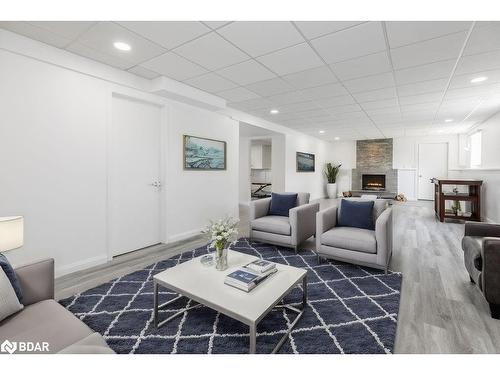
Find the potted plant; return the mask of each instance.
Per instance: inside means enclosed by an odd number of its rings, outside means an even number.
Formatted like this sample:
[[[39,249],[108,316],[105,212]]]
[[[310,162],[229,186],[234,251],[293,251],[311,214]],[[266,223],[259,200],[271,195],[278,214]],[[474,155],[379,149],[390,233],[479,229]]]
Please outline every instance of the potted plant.
[[[325,167],[325,175],[327,179],[327,193],[329,198],[336,198],[337,196],[337,186],[336,181],[341,165],[342,164],[336,165],[331,164],[333,163],[327,163]]]
[[[230,217],[226,217],[225,219],[221,219],[215,222],[211,222],[203,232],[208,235],[211,242],[209,246],[211,248],[215,248],[215,265],[217,270],[224,270],[228,268],[227,255],[228,249],[231,244],[235,242],[238,232],[237,227],[239,221]]]

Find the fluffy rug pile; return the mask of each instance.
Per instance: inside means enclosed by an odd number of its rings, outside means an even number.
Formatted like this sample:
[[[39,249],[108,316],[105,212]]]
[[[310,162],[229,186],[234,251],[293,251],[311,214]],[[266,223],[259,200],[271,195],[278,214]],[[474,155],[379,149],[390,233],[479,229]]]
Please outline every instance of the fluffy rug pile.
[[[308,250],[301,250],[297,256],[291,250],[271,245],[253,242],[242,237],[232,249],[257,256],[271,261],[303,268],[308,271],[308,307],[286,343],[282,347],[279,353],[392,353],[396,331],[402,276],[399,272],[386,275],[381,271],[333,261],[319,263],[314,253]],[[152,324],[153,308],[153,294],[152,275],[209,251],[205,246],[159,262],[61,301],[63,305],[94,330],[102,334],[112,349],[119,353],[248,353],[249,341],[247,326],[205,307],[194,308],[156,330]],[[269,353],[279,340],[294,317],[291,312],[279,309],[270,313],[257,327],[257,352]],[[189,299],[180,299],[166,311],[159,314],[162,319],[191,303]],[[302,293],[298,286],[284,302],[297,302],[301,300]],[[160,303],[167,301],[177,295],[161,288]]]

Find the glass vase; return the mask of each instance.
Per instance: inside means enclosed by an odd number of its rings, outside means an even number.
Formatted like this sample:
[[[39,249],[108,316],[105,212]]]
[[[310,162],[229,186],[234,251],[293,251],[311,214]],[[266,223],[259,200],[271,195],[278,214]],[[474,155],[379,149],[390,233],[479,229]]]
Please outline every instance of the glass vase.
[[[227,269],[228,267],[228,262],[227,258],[228,250],[228,244],[223,244],[216,246],[215,255],[215,266],[217,270],[222,271]]]

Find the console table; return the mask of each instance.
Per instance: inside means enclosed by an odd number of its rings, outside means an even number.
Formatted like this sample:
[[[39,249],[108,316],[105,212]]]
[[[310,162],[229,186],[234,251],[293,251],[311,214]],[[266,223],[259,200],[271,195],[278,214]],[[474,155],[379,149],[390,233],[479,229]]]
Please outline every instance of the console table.
[[[481,192],[482,180],[462,179],[459,180],[447,179],[432,178],[431,181],[434,185],[435,191],[435,197],[434,201],[435,205],[435,214],[442,223],[447,218],[472,221],[481,221],[481,214],[480,210],[481,202]],[[452,212],[447,212],[445,205],[445,201],[451,201],[470,202],[470,213],[456,214]],[[467,193],[447,191],[442,188],[447,185],[462,186],[467,186]]]

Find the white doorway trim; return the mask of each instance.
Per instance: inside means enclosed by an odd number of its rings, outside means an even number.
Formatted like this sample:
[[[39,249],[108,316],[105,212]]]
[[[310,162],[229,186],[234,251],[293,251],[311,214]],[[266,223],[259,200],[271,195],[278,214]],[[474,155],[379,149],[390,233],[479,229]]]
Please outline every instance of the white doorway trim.
[[[415,178],[415,182],[416,200],[429,200],[425,198],[421,198],[420,193],[420,184],[421,168],[420,161],[421,145],[446,145],[446,176],[434,176],[437,177],[447,177],[448,172],[449,168],[449,142],[422,142],[417,145],[417,153],[416,158],[417,166]]]
[[[110,164],[110,153],[111,129],[113,118],[113,98],[121,98],[156,106],[160,108],[159,145],[159,165],[160,171],[159,175],[162,186],[160,191],[159,204],[159,223],[160,243],[167,243],[166,213],[167,211],[167,196],[166,192],[167,186],[167,149],[168,141],[167,137],[168,116],[169,110],[166,101],[152,97],[146,93],[145,97],[141,97],[140,93],[136,94],[129,92],[110,90],[106,108],[106,156],[105,154],[106,172],[106,246],[107,260],[111,261],[114,255],[112,252],[110,240],[111,213]]]

